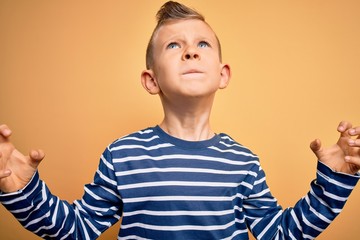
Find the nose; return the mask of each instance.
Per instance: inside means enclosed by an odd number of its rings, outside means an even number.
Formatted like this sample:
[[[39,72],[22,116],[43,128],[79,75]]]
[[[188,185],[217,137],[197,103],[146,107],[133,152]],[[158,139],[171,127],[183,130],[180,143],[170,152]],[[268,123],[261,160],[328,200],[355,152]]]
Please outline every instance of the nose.
[[[200,56],[196,49],[192,48],[189,48],[185,50],[183,56],[183,60],[200,60]]]

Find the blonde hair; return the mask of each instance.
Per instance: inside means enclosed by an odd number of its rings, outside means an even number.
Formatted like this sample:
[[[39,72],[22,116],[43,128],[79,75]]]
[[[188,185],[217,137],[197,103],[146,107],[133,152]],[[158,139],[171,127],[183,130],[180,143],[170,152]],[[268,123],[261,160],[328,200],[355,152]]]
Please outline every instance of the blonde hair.
[[[155,34],[161,26],[163,26],[167,22],[171,20],[192,19],[197,19],[202,21],[206,23],[204,16],[195,10],[177,2],[172,1],[168,1],[160,8],[156,15],[157,24],[152,34],[147,46],[146,53],[146,68],[149,69],[153,66],[154,62],[153,47],[153,42]],[[219,49],[219,56],[221,61],[221,47],[220,42],[215,33],[216,38],[218,43]]]

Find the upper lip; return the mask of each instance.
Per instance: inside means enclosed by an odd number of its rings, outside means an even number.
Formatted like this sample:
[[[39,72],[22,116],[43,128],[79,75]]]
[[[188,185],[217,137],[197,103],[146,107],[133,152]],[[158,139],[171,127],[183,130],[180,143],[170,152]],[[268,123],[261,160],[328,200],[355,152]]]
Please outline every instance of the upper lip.
[[[200,73],[204,73],[200,70],[198,69],[188,69],[184,71],[183,74]]]

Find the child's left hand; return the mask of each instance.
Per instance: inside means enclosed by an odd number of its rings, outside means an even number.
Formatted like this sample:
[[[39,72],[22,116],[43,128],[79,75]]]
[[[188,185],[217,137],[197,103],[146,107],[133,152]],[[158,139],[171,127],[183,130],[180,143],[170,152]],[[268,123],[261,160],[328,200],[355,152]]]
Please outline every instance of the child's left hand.
[[[337,129],[339,133],[340,131],[340,136],[336,144],[332,146],[327,148],[323,148],[319,139],[314,140],[310,145],[310,147],[315,154],[319,160],[331,168],[335,171],[349,174],[353,174],[357,173],[360,169],[360,127],[352,127],[351,123],[342,120]]]

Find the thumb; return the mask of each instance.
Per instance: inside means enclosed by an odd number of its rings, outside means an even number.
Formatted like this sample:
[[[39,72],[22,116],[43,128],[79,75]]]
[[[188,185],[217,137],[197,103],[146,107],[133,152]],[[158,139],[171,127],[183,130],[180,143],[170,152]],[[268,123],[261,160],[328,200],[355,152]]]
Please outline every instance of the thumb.
[[[320,155],[319,157],[320,153],[321,149],[322,149],[321,142],[319,139],[315,139],[315,140],[311,142],[310,147],[311,149],[318,158],[320,158]]]
[[[40,149],[36,150],[31,150],[29,153],[29,158],[33,167],[37,167],[44,158],[45,157],[45,153]]]

